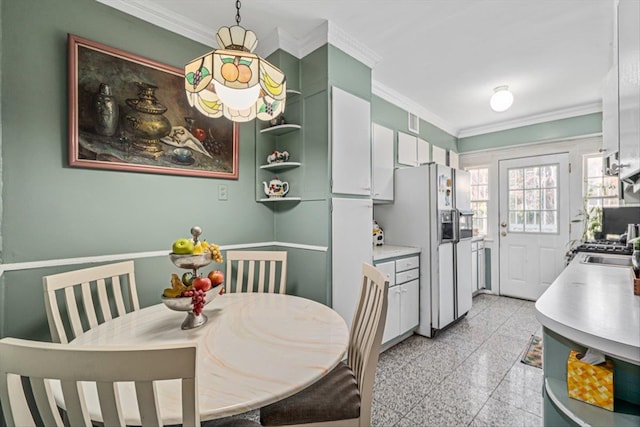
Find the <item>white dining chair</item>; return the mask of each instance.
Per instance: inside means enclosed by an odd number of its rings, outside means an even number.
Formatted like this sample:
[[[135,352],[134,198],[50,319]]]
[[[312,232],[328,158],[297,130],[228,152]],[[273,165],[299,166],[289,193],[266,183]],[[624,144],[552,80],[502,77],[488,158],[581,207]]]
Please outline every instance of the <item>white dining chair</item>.
[[[227,251],[226,256],[227,260],[226,275],[226,292],[232,293],[239,292],[264,292],[286,294],[287,264],[287,251]]]
[[[66,343],[99,324],[126,313],[140,309],[136,287],[133,260],[61,273],[43,277],[43,281],[45,305],[51,336],[53,342]],[[126,287],[128,301],[126,305],[123,296],[122,287]],[[69,327],[71,333],[67,334],[65,323]],[[122,277],[126,279],[124,284],[121,280]],[[97,302],[93,299],[97,295]]]
[[[60,427],[64,425],[53,394],[50,380],[60,380],[65,407],[65,416],[71,426],[92,426],[92,421],[87,409],[84,388],[89,386],[88,382],[95,382],[100,405],[101,419],[93,421],[101,422],[106,426],[124,426],[132,422],[124,418],[122,411],[123,403],[136,408],[135,402],[122,402],[119,397],[119,382],[133,382],[135,386],[135,398],[142,426],[164,425],[155,389],[158,381],[176,380],[176,399],[181,399],[182,423],[186,426],[196,426],[200,424],[196,370],[197,345],[167,345],[160,347],[99,347],[31,341],[13,338],[5,338],[0,341],[0,401],[8,427],[42,425]],[[36,408],[30,409],[27,395],[21,377],[27,377]]]
[[[362,269],[362,281],[359,300],[358,300],[350,333],[346,363],[342,362],[328,374],[304,390],[288,398],[262,408],[260,412],[260,421],[263,426],[326,426],[338,427],[359,426],[371,426],[371,407],[375,374],[386,317],[387,305],[387,293],[389,284],[385,274],[371,265],[364,263]]]

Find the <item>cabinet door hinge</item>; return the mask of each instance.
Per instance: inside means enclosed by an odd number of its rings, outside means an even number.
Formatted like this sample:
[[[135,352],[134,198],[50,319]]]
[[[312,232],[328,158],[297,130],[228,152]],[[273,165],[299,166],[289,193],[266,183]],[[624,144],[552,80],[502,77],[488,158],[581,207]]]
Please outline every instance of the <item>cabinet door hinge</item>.
[[[571,173],[572,171],[571,163],[569,163],[568,166],[568,172]]]

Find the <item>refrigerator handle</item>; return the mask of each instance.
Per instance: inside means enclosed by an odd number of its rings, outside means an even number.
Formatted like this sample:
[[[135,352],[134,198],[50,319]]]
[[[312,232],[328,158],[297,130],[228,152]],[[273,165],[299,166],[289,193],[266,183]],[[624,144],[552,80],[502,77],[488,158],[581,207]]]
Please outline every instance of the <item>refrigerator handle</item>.
[[[452,210],[453,216],[453,237],[452,241],[453,243],[457,243],[460,241],[459,238],[460,216],[460,212],[456,209]]]

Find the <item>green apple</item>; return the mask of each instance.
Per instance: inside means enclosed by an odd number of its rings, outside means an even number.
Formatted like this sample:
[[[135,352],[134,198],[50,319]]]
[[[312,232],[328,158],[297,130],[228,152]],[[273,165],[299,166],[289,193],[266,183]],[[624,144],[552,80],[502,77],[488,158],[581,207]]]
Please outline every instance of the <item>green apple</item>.
[[[192,254],[194,250],[194,245],[192,240],[186,238],[182,238],[177,240],[173,243],[172,249],[174,254],[182,254],[180,255],[188,254]]]

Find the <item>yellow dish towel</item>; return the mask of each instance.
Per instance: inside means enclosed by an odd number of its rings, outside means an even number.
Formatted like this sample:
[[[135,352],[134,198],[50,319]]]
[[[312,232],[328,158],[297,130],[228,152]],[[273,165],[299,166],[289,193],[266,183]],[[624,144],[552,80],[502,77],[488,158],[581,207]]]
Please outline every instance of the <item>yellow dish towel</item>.
[[[571,351],[567,363],[567,377],[568,393],[569,397],[612,411],[614,410],[614,385],[613,376],[614,368],[612,360],[608,359],[603,364],[597,365],[592,365],[577,359],[578,351]]]

